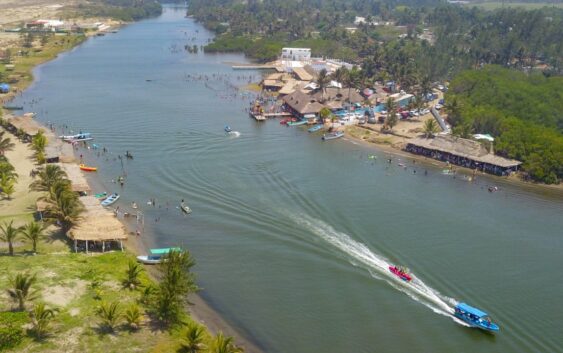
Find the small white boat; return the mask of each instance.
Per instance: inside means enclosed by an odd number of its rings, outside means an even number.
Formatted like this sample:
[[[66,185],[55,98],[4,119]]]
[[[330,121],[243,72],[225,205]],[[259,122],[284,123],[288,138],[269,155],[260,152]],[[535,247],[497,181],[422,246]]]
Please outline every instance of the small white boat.
[[[58,137],[64,140],[64,141],[72,143],[73,142],[77,142],[93,140],[93,138],[90,133],[78,133],[80,134],[72,135],[63,135]]]
[[[189,214],[193,211],[189,207],[183,203],[180,206],[180,208],[184,213]]]
[[[106,199],[101,202],[101,205],[105,207],[106,206],[108,206],[116,202],[120,197],[120,195],[116,193],[114,193],[106,198]]]

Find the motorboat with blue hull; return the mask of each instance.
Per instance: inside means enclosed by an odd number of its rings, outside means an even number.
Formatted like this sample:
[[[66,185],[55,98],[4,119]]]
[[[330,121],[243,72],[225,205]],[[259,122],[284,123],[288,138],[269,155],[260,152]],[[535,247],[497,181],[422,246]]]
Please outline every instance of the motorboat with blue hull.
[[[175,247],[173,248],[150,249],[150,254],[137,256],[137,261],[138,261],[145,264],[158,264],[162,263],[165,258],[165,257],[169,252],[174,251],[178,252],[181,251],[181,248]]]
[[[307,124],[307,120],[298,120],[300,121],[293,122],[289,122],[288,121],[287,126],[298,126]]]
[[[308,129],[308,132],[311,133],[321,130],[324,126],[325,125],[319,124],[317,125],[316,125]]]
[[[484,312],[465,303],[460,303],[455,306],[454,311],[455,316],[468,324],[472,327],[479,328],[485,331],[490,332],[498,332],[500,328],[497,324],[493,323],[486,312]]]

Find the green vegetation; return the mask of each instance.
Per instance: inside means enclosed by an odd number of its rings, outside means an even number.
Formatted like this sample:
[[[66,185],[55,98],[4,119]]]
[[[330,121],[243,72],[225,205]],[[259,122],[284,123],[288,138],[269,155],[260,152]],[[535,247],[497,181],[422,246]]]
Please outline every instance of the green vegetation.
[[[67,16],[71,17],[75,17],[78,15],[86,17],[108,17],[123,21],[130,22],[160,15],[162,11],[162,7],[157,1],[151,0],[95,0],[84,4],[80,4],[75,8],[67,9]]]
[[[452,82],[446,98],[450,105],[447,109],[449,113],[449,120],[458,135],[467,135],[473,133],[488,133],[496,137],[495,147],[496,153],[523,161],[523,168],[533,180],[549,183],[558,183],[563,177],[563,108],[563,77],[545,77],[540,74],[528,74],[493,66],[480,70],[463,72]]]
[[[545,7],[552,7],[563,8],[563,3],[551,2],[494,2],[481,2],[477,3],[473,2],[472,3],[465,5],[469,7],[476,6],[482,8],[486,10],[495,10],[501,8],[507,7],[520,8],[528,10],[539,9]]]
[[[23,326],[28,323],[28,315],[24,312],[0,312],[0,351],[10,349],[15,347],[22,342],[25,336]]]

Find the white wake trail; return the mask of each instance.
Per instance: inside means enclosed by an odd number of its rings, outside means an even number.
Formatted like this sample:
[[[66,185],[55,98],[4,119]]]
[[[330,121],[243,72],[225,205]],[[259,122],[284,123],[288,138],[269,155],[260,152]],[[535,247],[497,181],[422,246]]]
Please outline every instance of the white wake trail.
[[[374,253],[363,243],[356,241],[346,234],[336,230],[328,224],[324,222],[305,215],[289,215],[293,220],[311,231],[316,235],[344,253],[353,265],[364,267],[376,278],[382,279],[398,290],[406,294],[416,301],[421,303],[437,313],[451,318],[464,326],[466,324],[455,318],[453,307],[457,302],[453,299],[442,295],[435,290],[426,285],[423,281],[416,277],[409,283],[402,280],[392,274],[389,270],[390,263],[382,256]]]

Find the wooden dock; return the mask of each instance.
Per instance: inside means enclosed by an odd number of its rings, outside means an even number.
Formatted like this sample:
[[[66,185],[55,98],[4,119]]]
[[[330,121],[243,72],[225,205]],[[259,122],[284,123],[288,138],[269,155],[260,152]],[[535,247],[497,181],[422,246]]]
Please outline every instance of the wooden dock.
[[[258,121],[264,121],[268,118],[286,117],[290,117],[293,115],[292,114],[287,112],[271,113],[256,113],[250,112],[250,117],[251,117]]]

